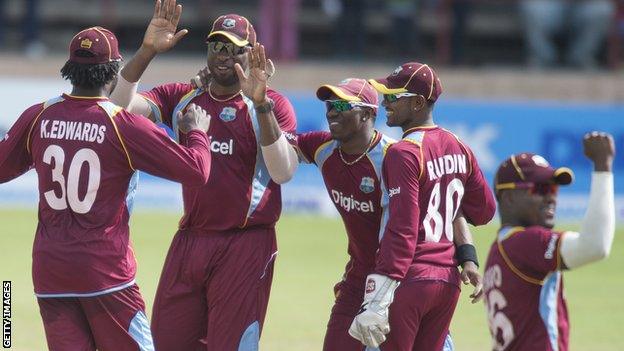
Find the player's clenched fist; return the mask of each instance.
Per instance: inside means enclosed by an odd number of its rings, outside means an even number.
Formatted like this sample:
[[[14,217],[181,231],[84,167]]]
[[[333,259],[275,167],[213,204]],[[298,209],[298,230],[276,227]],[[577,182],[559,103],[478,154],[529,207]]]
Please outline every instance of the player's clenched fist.
[[[211,116],[202,108],[194,104],[190,104],[187,109],[186,113],[182,114],[179,110],[177,115],[178,123],[178,127],[181,132],[186,133],[190,132],[192,130],[199,130],[205,132],[209,130]]]
[[[609,133],[593,131],[585,135],[583,140],[584,148],[584,153],[594,164],[594,171],[601,172],[599,171],[607,172],[611,172],[615,149],[613,138]]]
[[[377,274],[370,274],[367,278],[363,303],[360,311],[356,316],[349,329],[349,334],[362,342],[365,346],[376,348],[387,339],[385,335],[390,332],[389,319],[389,307],[393,300],[394,296],[394,292],[398,286],[399,282],[385,276]]]

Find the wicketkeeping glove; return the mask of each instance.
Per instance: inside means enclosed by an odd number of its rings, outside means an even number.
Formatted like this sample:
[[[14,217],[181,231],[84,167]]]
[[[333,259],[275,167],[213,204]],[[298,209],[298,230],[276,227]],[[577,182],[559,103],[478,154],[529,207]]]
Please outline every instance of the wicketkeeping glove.
[[[363,303],[359,311],[349,329],[349,334],[353,337],[361,341],[365,346],[376,348],[387,339],[385,335],[390,332],[389,319],[389,307],[393,300],[394,296],[394,292],[400,283],[386,276],[377,274],[370,274],[367,278]]]

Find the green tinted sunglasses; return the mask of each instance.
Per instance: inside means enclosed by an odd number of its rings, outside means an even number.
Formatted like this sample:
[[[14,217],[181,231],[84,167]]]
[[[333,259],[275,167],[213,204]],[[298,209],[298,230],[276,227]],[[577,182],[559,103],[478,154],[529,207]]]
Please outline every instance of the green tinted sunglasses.
[[[384,101],[391,103],[396,102],[399,98],[404,97],[409,97],[418,96],[418,94],[408,93],[399,93],[395,94],[384,94],[383,97]]]
[[[245,51],[245,47],[238,46],[231,42],[211,41],[208,44],[208,49],[211,54],[216,54],[221,53],[224,49],[229,56],[234,56],[243,54]]]
[[[377,105],[369,104],[361,102],[354,102],[343,100],[326,100],[325,103],[328,111],[333,109],[337,112],[342,112],[349,111],[357,107],[366,107],[377,108]]]

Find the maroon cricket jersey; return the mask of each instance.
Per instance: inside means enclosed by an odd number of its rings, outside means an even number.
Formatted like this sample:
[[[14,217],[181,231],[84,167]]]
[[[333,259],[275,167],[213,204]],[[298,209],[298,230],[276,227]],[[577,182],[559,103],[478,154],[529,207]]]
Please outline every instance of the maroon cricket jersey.
[[[382,219],[382,227],[386,227],[382,234],[375,272],[399,280],[405,279],[420,280],[440,280],[459,285],[459,275],[456,268],[455,249],[453,238],[453,221],[460,208],[469,223],[476,225],[483,225],[490,221],[495,212],[495,202],[492,194],[471,150],[452,133],[436,126],[410,129],[404,133],[403,139],[390,147],[384,160],[382,173],[384,186],[382,196],[382,203],[388,202],[388,208]]]
[[[298,146],[306,160],[315,164],[320,170],[329,195],[344,223],[348,238],[348,253],[351,259],[347,265],[345,274],[360,278],[366,277],[373,269],[375,265],[375,255],[379,245],[379,239],[380,227],[383,209],[381,202],[381,167],[388,146],[392,144],[394,140],[377,132],[367,156],[348,166],[341,158],[338,141],[333,140],[329,132],[310,132],[298,136]],[[342,153],[344,159],[348,162],[354,162],[359,155],[350,155]]]
[[[208,133],[213,165],[208,183],[200,187],[183,187],[184,215],[180,223],[180,229],[206,233],[254,226],[273,227],[281,212],[281,199],[280,186],[271,180],[260,149],[259,138],[259,127],[252,101],[240,93],[233,98],[221,97],[212,98],[204,89],[194,89],[190,84],[175,83],[159,86],[142,94],[152,107],[152,115],[159,121],[169,126],[177,133],[176,113],[184,110],[192,102],[207,111],[212,117]],[[296,123],[295,114],[291,104],[286,98],[269,88],[266,95],[275,101],[274,113],[280,128],[290,142],[295,143]],[[184,135],[179,140],[184,141]]]
[[[44,103],[32,106],[23,113],[0,143],[0,182],[9,181],[34,167],[38,175],[39,191],[38,225],[33,248],[33,277],[35,292],[38,297],[94,296],[120,290],[135,283],[136,262],[129,238],[129,216],[127,199],[129,184],[136,170],[142,170],[174,181],[198,185],[205,181],[210,171],[210,156],[206,134],[196,131],[190,132],[186,139],[188,148],[177,145],[164,131],[142,116],[132,114],[115,105],[106,98],[75,97],[65,94]]]
[[[492,245],[486,262],[484,280],[485,302],[494,350],[529,350],[568,351],[569,327],[567,308],[563,293],[563,277],[561,271],[561,262],[560,249],[563,233],[539,226],[530,227],[504,227],[500,229],[496,240]]]

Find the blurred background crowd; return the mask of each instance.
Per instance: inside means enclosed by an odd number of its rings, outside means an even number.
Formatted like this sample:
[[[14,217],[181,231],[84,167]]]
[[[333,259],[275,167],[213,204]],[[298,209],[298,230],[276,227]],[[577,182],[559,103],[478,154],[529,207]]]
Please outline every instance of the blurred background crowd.
[[[624,0],[299,0],[183,0],[184,11],[181,26],[192,30],[176,52],[203,53],[202,47],[195,44],[207,33],[214,18],[220,14],[235,12],[246,16],[255,24],[260,39],[268,49],[270,56],[280,61],[323,60],[376,62],[397,61],[415,58],[441,66],[474,66],[528,67],[539,69],[564,69],[583,70],[616,69],[624,57]],[[153,2],[149,0],[0,0],[0,51],[20,52],[32,57],[41,57],[47,53],[64,51],[68,36],[82,27],[99,24],[116,31],[125,50],[133,50],[139,44],[145,27],[152,13]]]

